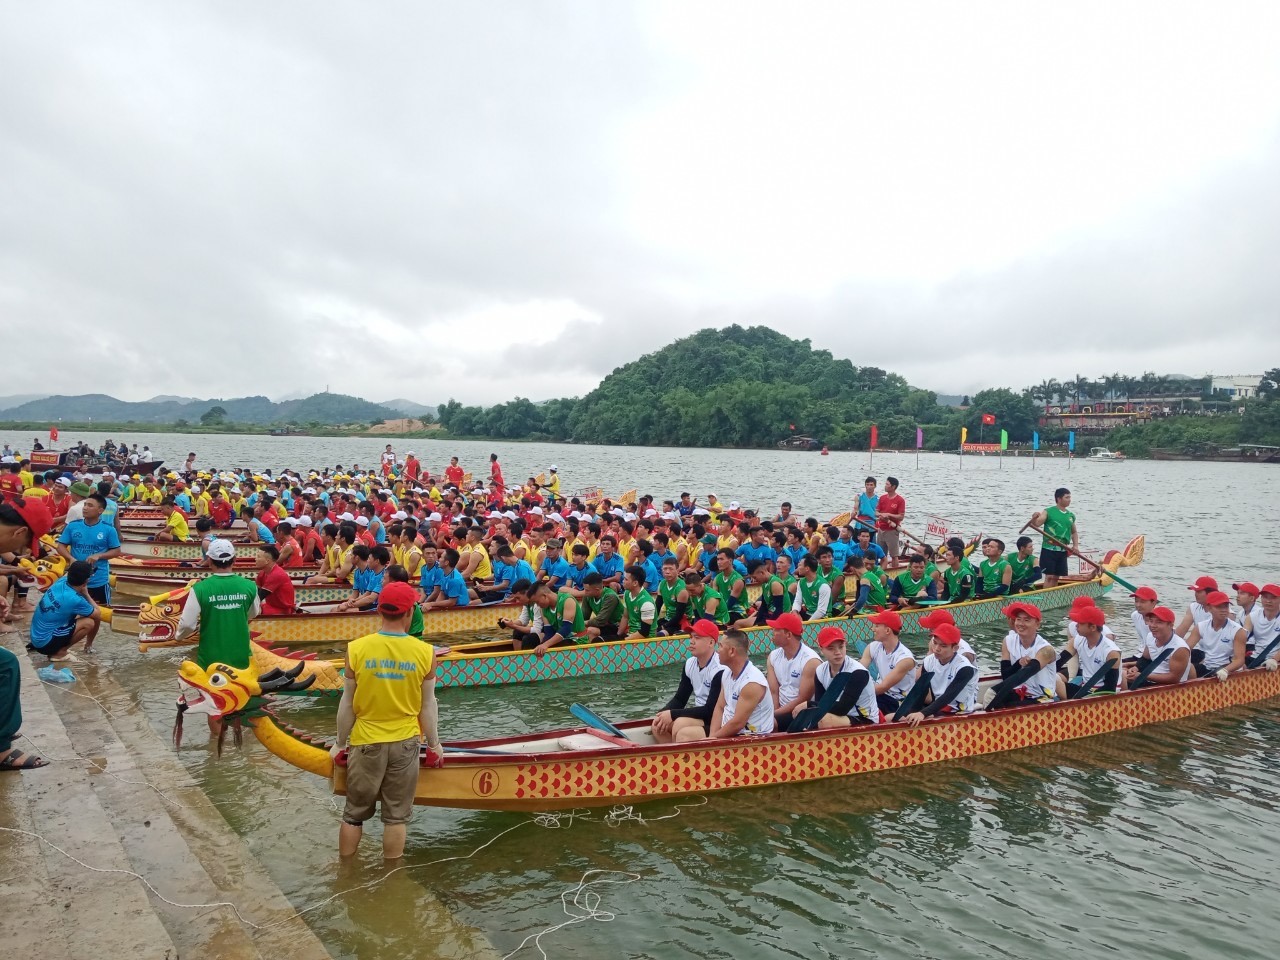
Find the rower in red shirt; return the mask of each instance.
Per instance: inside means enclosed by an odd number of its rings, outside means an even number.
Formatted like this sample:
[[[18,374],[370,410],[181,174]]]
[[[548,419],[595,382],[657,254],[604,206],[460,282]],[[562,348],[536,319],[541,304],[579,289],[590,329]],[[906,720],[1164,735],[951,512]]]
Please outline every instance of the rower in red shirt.
[[[272,544],[261,544],[256,555],[257,574],[256,579],[261,605],[261,613],[265,616],[280,616],[294,613],[295,608],[295,592],[293,583],[288,573],[277,562],[280,551]]]
[[[451,485],[460,489],[462,485],[465,474],[458,461],[458,457],[455,456],[450,459],[450,464],[445,470],[445,477],[447,482]]]
[[[417,486],[421,469],[420,462],[413,451],[407,451],[404,467],[404,475],[407,482],[412,486]]]

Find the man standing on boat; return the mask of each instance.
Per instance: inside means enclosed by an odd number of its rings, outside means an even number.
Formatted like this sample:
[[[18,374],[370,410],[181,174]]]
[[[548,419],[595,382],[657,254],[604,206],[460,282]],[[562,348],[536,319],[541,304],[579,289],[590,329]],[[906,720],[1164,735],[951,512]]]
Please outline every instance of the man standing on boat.
[[[876,492],[877,481],[875,477],[867,477],[864,483],[864,491],[858,494],[857,501],[854,509],[855,525],[855,534],[865,530],[874,537],[875,525],[879,498]]]
[[[408,583],[392,582],[384,588],[379,608],[380,630],[349,643],[344,673],[344,690],[337,717],[337,738],[331,753],[339,763],[346,752],[347,796],[339,837],[339,854],[347,858],[358,850],[364,822],[372,817],[380,801],[383,826],[383,855],[386,860],[400,859],[403,853],[420,767],[442,767],[443,753],[439,738],[433,647],[406,633],[417,597]],[[420,760],[420,746],[425,740],[426,751]]]
[[[1041,552],[1040,565],[1044,575],[1044,584],[1046,588],[1058,586],[1059,578],[1069,573],[1067,547],[1078,554],[1079,544],[1075,515],[1068,509],[1071,503],[1071,494],[1068,488],[1062,487],[1055,491],[1055,505],[1034,514],[1029,524],[1042,528],[1044,535]]]
[[[898,494],[898,480],[893,477],[887,477],[884,486],[885,493],[878,498],[876,514],[877,539],[891,562],[900,557],[899,531],[905,516],[906,503],[904,498]]]

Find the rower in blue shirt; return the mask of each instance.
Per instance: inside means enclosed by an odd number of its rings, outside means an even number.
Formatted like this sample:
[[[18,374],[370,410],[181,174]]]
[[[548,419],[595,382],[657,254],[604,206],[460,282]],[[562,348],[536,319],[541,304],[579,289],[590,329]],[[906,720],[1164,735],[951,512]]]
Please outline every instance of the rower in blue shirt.
[[[511,593],[512,584],[520,580],[532,582],[536,579],[532,566],[522,559],[516,558],[510,545],[499,547],[493,562],[493,593],[500,593],[500,599],[507,599]]]
[[[553,591],[558,591],[567,581],[569,574],[569,565],[561,555],[563,544],[561,540],[553,537],[548,539],[545,543],[545,555],[539,569],[539,576],[547,579],[549,585]]]
[[[872,534],[870,530],[860,529],[858,533],[858,542],[849,556],[861,557],[868,566],[880,566],[885,556],[885,552],[879,545],[872,542]]]

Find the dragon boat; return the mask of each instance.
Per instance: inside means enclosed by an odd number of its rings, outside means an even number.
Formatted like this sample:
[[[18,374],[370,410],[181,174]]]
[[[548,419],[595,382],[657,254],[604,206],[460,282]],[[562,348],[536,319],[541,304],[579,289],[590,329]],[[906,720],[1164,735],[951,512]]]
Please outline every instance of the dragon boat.
[[[147,560],[135,557],[118,557],[110,560],[111,586],[121,593],[145,598],[180,587],[182,583],[202,579],[211,574],[212,570],[193,561],[167,560]],[[314,565],[285,568],[297,587],[302,585],[306,579],[319,573],[319,567]],[[255,558],[239,557],[232,568],[234,572],[252,577],[256,570]],[[349,594],[349,587],[343,587],[344,595]]]
[[[440,688],[489,686],[622,673],[680,663],[687,655],[687,634],[580,644],[552,648],[539,658],[533,651],[514,651],[508,638],[456,646],[448,655],[438,658],[436,670]],[[1091,579],[1081,577],[1065,580],[1055,587],[1018,593],[1017,599],[1043,610],[1066,608],[1079,596],[1099,597],[1110,588],[1110,579],[1102,575]],[[1008,597],[996,597],[946,605],[960,628],[1001,621]],[[844,630],[851,644],[872,640],[872,627],[867,614],[807,621],[801,640],[815,646],[818,631],[833,624]],[[1144,537],[1132,539],[1123,551],[1111,551],[1101,565],[1108,572],[1140,563],[1145,550]],[[181,606],[179,602],[163,613],[169,624],[156,641],[138,643],[142,650],[181,645],[192,641],[173,641]],[[766,627],[747,628],[751,656],[764,656],[772,649],[771,631]],[[263,631],[254,641],[270,645],[290,643],[270,631],[274,623],[287,618],[261,618],[253,622],[253,629]],[[932,608],[909,608],[901,611],[905,633],[921,633],[918,620]],[[287,672],[296,653],[276,649],[263,661]],[[435,626],[437,613],[451,613],[455,611],[434,611],[426,615],[426,635],[447,631]],[[334,616],[366,618],[363,629],[367,633],[377,628],[377,616],[365,614],[343,614]],[[341,662],[317,660],[337,672]]]
[[[540,734],[445,743],[446,765],[420,769],[414,803],[433,806],[499,810],[542,811],[676,798],[712,792],[824,780],[1053,744],[1168,722],[1280,697],[1280,674],[1256,666],[1220,681],[1215,677],[1052,703],[929,719],[914,728],[904,722],[673,744],[655,743],[649,719],[621,723],[614,734],[593,726],[562,729]],[[252,665],[242,672],[217,664],[206,670],[188,660],[179,674],[191,713],[221,716],[238,730],[246,722],[266,749],[291,765],[329,779],[335,795],[346,793],[346,770],[329,756],[330,739],[302,732],[272,713],[269,694],[295,691],[313,684],[300,663],[284,671],[274,667],[261,676]],[[1000,678],[988,676],[982,679],[984,695]]]

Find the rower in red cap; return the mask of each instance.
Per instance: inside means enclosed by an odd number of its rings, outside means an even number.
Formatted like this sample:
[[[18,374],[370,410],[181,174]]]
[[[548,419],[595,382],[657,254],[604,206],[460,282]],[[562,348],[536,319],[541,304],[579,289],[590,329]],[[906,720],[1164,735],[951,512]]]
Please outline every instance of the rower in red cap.
[[[1205,600],[1208,594],[1219,589],[1216,579],[1208,575],[1199,577],[1188,589],[1193,591],[1193,598],[1179,623],[1175,632],[1185,639],[1189,636],[1189,632],[1194,623],[1210,620],[1210,615]]]
[[[979,683],[976,667],[960,654],[961,634],[954,624],[940,623],[931,630],[931,652],[924,660],[916,675],[916,680],[928,673],[930,678],[924,706],[903,718],[914,727],[928,717],[940,715],[971,713],[976,709]]]
[[[1175,615],[1168,607],[1158,606],[1145,616],[1150,638],[1140,652],[1137,664],[1125,667],[1125,685],[1129,688],[1142,670],[1146,669],[1154,660],[1167,650],[1171,654],[1147,676],[1146,682],[1152,684],[1170,684],[1184,682],[1191,676],[1190,650],[1185,642],[1174,630]]]
[[[1225,681],[1231,673],[1237,672],[1245,667],[1247,656],[1246,648],[1247,633],[1241,624],[1231,618],[1230,597],[1217,589],[1207,593],[1203,602],[1209,613],[1209,619],[1204,621],[1196,620],[1185,640],[1192,651],[1192,660],[1198,676],[1206,676],[1211,673],[1216,674],[1219,680]]]
[[[913,678],[916,662],[914,654],[898,640],[903,624],[899,613],[888,609],[867,618],[873,625],[873,640],[867,647],[861,659],[862,664],[869,668],[874,663],[879,678],[874,687],[880,710],[888,716],[894,714],[913,684]]]
[[[1055,669],[1057,657],[1052,646],[1038,632],[1042,615],[1040,610],[1032,604],[1015,602],[1002,609],[1012,627],[1002,643],[1001,676],[1015,688],[1012,694],[1005,702],[1009,707],[1051,701],[1056,697],[1058,676]]]
[[[700,618],[692,626],[689,636],[690,655],[686,661],[679,686],[675,694],[654,719],[651,730],[658,743],[684,742],[707,738],[709,734],[712,714],[720,695],[723,666],[715,649],[721,632],[714,621]]]
[[[767,623],[772,629],[772,638],[775,648],[768,654],[766,676],[773,705],[775,725],[784,731],[796,709],[806,707],[813,694],[815,674],[821,659],[815,651],[801,641],[805,623],[798,613],[786,612]]]
[[[1258,598],[1258,603],[1252,608],[1246,624],[1254,650],[1254,656],[1262,658],[1262,665],[1269,670],[1275,670],[1280,656],[1280,586],[1270,583],[1261,587]]]

